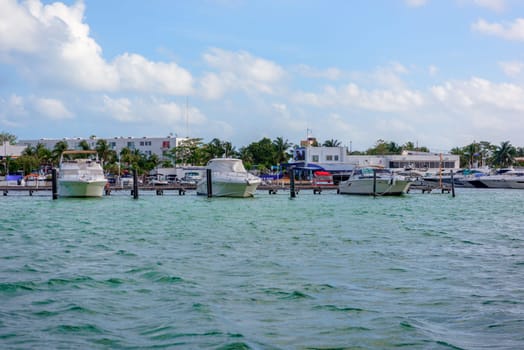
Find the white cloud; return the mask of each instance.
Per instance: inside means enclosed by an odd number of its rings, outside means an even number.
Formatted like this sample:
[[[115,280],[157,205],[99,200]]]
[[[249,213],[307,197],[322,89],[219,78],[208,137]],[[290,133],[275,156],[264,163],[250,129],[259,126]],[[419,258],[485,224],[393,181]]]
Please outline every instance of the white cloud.
[[[200,79],[200,86],[199,90],[202,96],[209,99],[216,99],[220,98],[226,93],[227,85],[220,76],[214,73],[209,73],[205,75]]]
[[[438,73],[438,67],[437,67],[434,65],[430,65],[428,68],[428,72],[430,76],[436,76]]]
[[[218,73],[208,73],[204,75],[200,83],[203,90],[203,95],[209,98],[216,98],[220,97],[228,90],[240,89],[249,94],[254,93],[274,94],[276,84],[283,79],[285,72],[283,68],[271,61],[256,57],[245,51],[234,52],[213,48],[203,55],[204,61],[211,67],[218,70]]]
[[[112,98],[107,95],[103,97],[102,109],[101,112],[116,120],[121,122],[144,123],[167,127],[179,130],[185,129],[186,122],[197,125],[205,124],[208,120],[196,107],[187,107],[177,103],[157,98]]]
[[[370,78],[373,79],[374,83],[380,86],[388,88],[399,89],[404,88],[405,84],[401,76],[402,75],[409,73],[408,68],[397,62],[393,62],[388,65],[383,67],[379,67],[371,74]]]
[[[506,1],[504,0],[473,0],[473,2],[477,5],[481,7],[487,8],[494,11],[501,12],[505,10],[506,6]]]
[[[515,77],[520,75],[524,70],[524,62],[516,61],[510,61],[506,62],[499,62],[499,65],[505,74],[510,77]]]
[[[524,41],[524,18],[517,18],[514,22],[496,23],[490,23],[484,20],[485,19],[480,19],[472,25],[472,29],[483,34],[490,35],[502,38],[507,40]]]
[[[153,92],[176,95],[186,95],[192,93],[192,78],[189,72],[181,68],[175,63],[152,62],[139,55],[125,53],[115,59],[114,65],[120,79],[121,89],[132,90],[147,92]]]
[[[431,91],[438,102],[433,108],[437,110],[449,120],[443,122],[450,126],[454,134],[474,135],[478,138],[487,138],[492,141],[507,139],[523,133],[524,127],[521,121],[521,117],[524,112],[524,88],[517,85],[505,83],[494,83],[484,79],[474,77],[466,81],[454,81],[438,86],[433,87]]]
[[[424,99],[421,93],[413,90],[405,89],[390,90],[382,89],[366,90],[353,83],[351,83],[340,87],[326,86],[322,93],[299,93],[295,95],[295,102],[304,104],[317,106],[344,107],[353,107],[371,111],[392,112],[405,111],[420,107],[424,104]]]
[[[428,0],[405,0],[406,5],[412,7],[420,7],[426,5],[428,2]]]
[[[506,83],[501,83],[497,84],[484,79],[474,77],[467,81],[459,81],[449,82],[443,85],[433,87],[431,91],[435,97],[445,105],[451,107],[455,106],[471,108],[487,108],[491,109],[496,108],[500,111],[512,111],[518,113],[524,113],[524,88],[517,85]],[[468,111],[464,109],[464,114]]]
[[[116,120],[121,121],[127,122],[140,120],[140,117],[133,114],[131,102],[128,98],[122,98],[114,99],[108,96],[103,96],[103,108],[106,113]]]
[[[60,100],[49,98],[35,98],[33,102],[35,111],[40,114],[52,120],[56,120],[69,119],[73,118],[73,113],[70,112]]]
[[[6,99],[0,98],[0,125],[4,125],[6,127],[20,127],[23,125],[22,120],[27,114],[27,112],[24,99],[22,97],[15,94],[13,94]]]
[[[44,5],[38,0],[31,0],[20,4],[12,0],[0,2],[0,60],[13,65],[28,79],[43,85],[65,84],[72,88],[86,90],[112,92],[123,90],[142,91],[153,93],[176,95],[186,95],[193,92],[191,74],[173,62],[152,62],[139,55],[126,53],[117,57],[111,62],[107,62],[102,55],[102,49],[90,35],[90,27],[83,22],[85,7],[82,1],[70,6],[58,2]]]
[[[332,67],[322,70],[303,64],[301,64],[294,68],[297,73],[305,77],[311,78],[315,78],[331,80],[337,80],[342,77],[343,73],[340,69]]]

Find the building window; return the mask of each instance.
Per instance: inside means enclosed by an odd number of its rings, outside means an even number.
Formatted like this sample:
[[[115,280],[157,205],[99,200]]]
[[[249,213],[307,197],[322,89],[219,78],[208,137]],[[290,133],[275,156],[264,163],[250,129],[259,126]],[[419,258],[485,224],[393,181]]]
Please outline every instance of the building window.
[[[127,142],[127,147],[130,149],[135,149],[135,143],[133,142]]]
[[[326,161],[332,161],[333,160],[333,156],[331,155],[327,155],[326,157]]]
[[[312,155],[312,161],[315,162],[319,162],[319,156],[317,155]]]
[[[334,156],[334,161],[339,161],[339,156],[337,155]]]
[[[115,149],[116,147],[116,142],[109,142],[109,148],[111,149]]]
[[[162,148],[166,149],[170,148],[170,141],[163,141],[162,144]]]

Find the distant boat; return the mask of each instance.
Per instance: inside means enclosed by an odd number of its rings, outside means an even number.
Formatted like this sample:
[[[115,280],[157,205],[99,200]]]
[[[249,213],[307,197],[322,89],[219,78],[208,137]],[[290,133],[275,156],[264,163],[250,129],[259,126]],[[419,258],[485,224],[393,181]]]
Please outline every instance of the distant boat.
[[[407,193],[410,183],[407,179],[401,176],[393,174],[389,169],[370,167],[364,167],[360,168],[355,168],[352,172],[348,180],[339,183],[339,193],[342,194],[369,195],[401,195]]]
[[[474,185],[481,177],[486,175],[486,172],[478,169],[463,169],[456,171],[453,175],[453,180],[454,186],[459,187],[479,187]],[[444,184],[451,185],[451,180],[452,176],[450,172],[446,172],[441,174],[435,174],[423,177],[424,181],[431,184]]]
[[[86,150],[88,151],[76,150],[68,150],[63,152],[61,156],[57,182],[58,184],[58,193],[59,197],[101,197],[107,182],[103,172],[103,169],[97,157],[96,151]],[[88,156],[88,158],[75,158],[75,156]]]
[[[211,195],[214,197],[250,197],[254,196],[256,189],[261,183],[261,178],[251,174],[245,170],[242,160],[230,158],[216,158],[209,161],[205,169],[211,169]],[[207,175],[197,182],[197,195],[208,195],[207,184]]]
[[[509,170],[505,170],[501,173],[495,175],[491,175],[485,176],[479,178],[475,181],[474,185],[479,188],[501,188],[520,189],[524,189],[524,171],[520,170],[521,171],[510,169]]]

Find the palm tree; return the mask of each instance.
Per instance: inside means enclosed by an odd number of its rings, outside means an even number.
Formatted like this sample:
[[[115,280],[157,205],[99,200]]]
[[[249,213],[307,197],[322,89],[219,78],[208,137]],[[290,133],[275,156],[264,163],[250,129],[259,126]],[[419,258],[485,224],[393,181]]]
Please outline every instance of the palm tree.
[[[104,165],[104,163],[109,161],[114,152],[109,147],[108,141],[104,139],[101,139],[97,140],[95,149],[96,149],[99,158],[100,158],[102,165]]]
[[[4,143],[13,145],[14,143],[15,145],[17,137],[14,135],[7,132],[4,132],[0,133],[0,145],[4,145]]]
[[[217,138],[212,139],[209,143],[205,145],[205,152],[208,156],[208,160],[214,158],[218,158],[222,157],[225,153],[224,142],[223,142]]]
[[[86,141],[88,140],[83,140],[77,145],[83,150],[90,150],[90,146],[88,142]]]
[[[508,167],[512,165],[517,152],[515,147],[511,145],[509,141],[504,141],[498,146],[494,152],[493,157],[493,164],[503,168],[504,167]]]
[[[61,156],[63,152],[69,148],[67,141],[63,140],[62,140],[58,142],[57,142],[51,152],[51,158],[54,165],[58,165]]]
[[[235,148],[232,144],[231,142],[227,141],[223,143],[223,145],[225,153],[225,157],[233,157],[237,156],[237,152]]]
[[[278,137],[272,142],[275,150],[275,164],[279,164],[287,162],[291,156],[292,155],[288,153],[288,150],[294,145],[288,141],[286,138],[284,141],[283,137]]]
[[[253,164],[253,155],[251,151],[248,147],[241,147],[239,150],[238,154],[240,158],[243,162],[246,169],[250,170]]]
[[[46,148],[45,144],[39,143],[38,143],[35,148],[35,153],[41,165],[50,165],[52,162],[52,154],[50,150]]]
[[[327,147],[340,147],[341,143],[341,142],[335,139],[329,139],[331,140],[326,140],[322,145],[322,146]]]

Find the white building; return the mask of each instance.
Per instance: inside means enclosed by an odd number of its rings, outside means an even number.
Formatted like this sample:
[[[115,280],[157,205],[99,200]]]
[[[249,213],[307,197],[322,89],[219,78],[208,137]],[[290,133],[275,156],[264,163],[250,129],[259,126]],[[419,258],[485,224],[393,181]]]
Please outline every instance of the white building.
[[[457,155],[432,153],[409,151],[405,151],[400,155],[349,155],[346,147],[317,147],[310,146],[293,149],[293,163],[298,169],[302,168],[312,170],[325,170],[337,174],[346,173],[350,171],[356,166],[380,166],[395,169],[417,169],[429,173],[436,173],[442,170],[457,170],[460,166],[460,157]]]
[[[17,145],[12,145],[7,142],[4,142],[4,143],[0,145],[0,159],[6,159],[7,157],[11,157],[15,158],[21,156],[22,153],[25,148],[25,146]]]
[[[165,137],[124,137],[102,138],[95,137],[85,138],[74,138],[48,139],[44,138],[35,140],[22,140],[18,141],[18,144],[24,147],[31,146],[35,147],[39,143],[44,145],[48,149],[52,150],[59,141],[67,141],[69,149],[79,149],[82,142],[86,141],[91,149],[95,149],[97,141],[101,139],[106,140],[110,149],[115,150],[118,154],[124,148],[128,148],[132,150],[138,150],[142,153],[150,156],[154,154],[158,156],[160,160],[164,159],[164,152],[168,151],[173,148],[179,145],[183,141],[188,139],[169,136]]]

